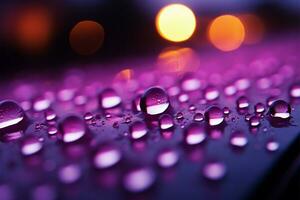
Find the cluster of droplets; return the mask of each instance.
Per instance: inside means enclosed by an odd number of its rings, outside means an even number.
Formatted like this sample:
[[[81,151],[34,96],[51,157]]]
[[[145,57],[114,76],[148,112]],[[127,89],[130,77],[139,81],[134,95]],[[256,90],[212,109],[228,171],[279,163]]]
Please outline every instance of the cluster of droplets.
[[[114,143],[127,141],[140,149],[145,149],[146,145],[162,140],[175,138],[185,146],[192,147],[202,146],[211,139],[220,139],[226,126],[232,127],[228,142],[231,147],[241,150],[251,145],[247,131],[235,129],[235,124],[241,122],[240,118],[244,119],[249,127],[257,129],[263,125],[265,119],[269,119],[272,125],[276,123],[287,125],[292,117],[292,109],[290,104],[285,101],[272,96],[267,99],[265,103],[259,102],[253,105],[251,99],[247,97],[246,92],[251,86],[251,81],[243,77],[224,87],[224,93],[221,92],[220,87],[210,85],[190,74],[180,79],[179,84],[165,89],[161,87],[151,87],[145,90],[139,91],[131,97],[124,98],[113,88],[102,89],[97,96],[95,101],[98,109],[94,110],[88,109],[76,114],[61,115],[57,110],[54,98],[48,95],[39,96],[33,99],[31,103],[25,101],[21,104],[8,100],[0,102],[0,130],[1,138],[12,140],[20,139],[20,153],[26,157],[38,154],[48,147],[44,143],[44,138],[27,130],[33,123],[37,132],[45,127],[49,138],[56,138],[57,142],[67,146],[67,152],[91,151],[89,155],[91,165],[96,169],[102,171],[115,168],[125,163],[127,149]],[[152,187],[157,180],[157,174],[152,165],[130,167],[122,176],[122,183],[125,189],[134,193],[142,192]],[[160,148],[155,157],[155,163],[161,168],[165,169],[174,167],[179,163],[182,156],[177,145],[176,147]],[[58,173],[59,180],[65,184],[70,184],[78,181],[83,175],[83,169],[79,163],[66,163],[59,168]],[[224,161],[212,161],[203,164],[202,175],[211,181],[217,181],[222,179],[226,176],[228,169]],[[63,89],[58,92],[58,101],[68,106],[67,102],[72,100],[76,106],[81,108],[85,107],[90,97],[75,93],[73,90]],[[293,99],[300,99],[300,84],[295,84],[290,87],[289,96]],[[270,152],[278,151],[280,145],[276,140],[272,139],[266,142],[265,149]],[[235,103],[220,107],[220,100],[235,97]],[[43,122],[35,122],[35,113],[42,113]],[[262,89],[267,87],[266,80],[261,79],[259,82]],[[86,144],[85,149],[81,149],[76,145]],[[107,138],[112,139],[117,139],[113,142],[106,142]],[[119,137],[114,137],[117,131]],[[29,118],[27,111],[31,112]]]

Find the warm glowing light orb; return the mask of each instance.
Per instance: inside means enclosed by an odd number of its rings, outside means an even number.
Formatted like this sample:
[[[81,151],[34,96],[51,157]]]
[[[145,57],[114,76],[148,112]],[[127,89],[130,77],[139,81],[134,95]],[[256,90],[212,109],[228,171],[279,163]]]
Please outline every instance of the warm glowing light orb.
[[[78,54],[83,55],[89,55],[95,53],[101,46],[103,42],[104,38],[104,30],[102,26],[98,23],[94,21],[86,20],[87,21],[82,21],[76,24],[72,30],[71,31],[69,37],[70,44],[73,50],[77,52]]]
[[[156,17],[156,26],[157,30],[161,36],[167,40],[174,42],[180,42],[188,40],[191,37],[195,30],[196,26],[196,18],[192,10],[186,6],[181,4],[172,4],[164,7],[159,11]]]
[[[240,46],[243,42],[245,38],[245,29],[243,24],[240,19],[232,15],[222,15],[213,20],[209,27],[208,31],[208,35],[209,39],[214,46],[219,49],[223,51],[231,51],[236,49],[240,47]]]

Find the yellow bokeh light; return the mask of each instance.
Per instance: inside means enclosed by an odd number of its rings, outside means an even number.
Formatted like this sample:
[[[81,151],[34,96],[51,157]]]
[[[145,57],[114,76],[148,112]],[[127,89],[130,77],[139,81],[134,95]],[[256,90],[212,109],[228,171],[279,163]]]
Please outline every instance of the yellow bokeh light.
[[[223,51],[231,51],[236,49],[240,47],[240,46],[243,42],[245,38],[245,29],[243,24],[240,19],[232,15],[222,15],[213,20],[209,27],[208,31],[208,35],[209,39],[214,46],[219,49]]]
[[[172,4],[164,7],[159,11],[156,17],[156,26],[157,30],[161,36],[167,40],[174,42],[180,42],[188,40],[191,37],[195,30],[196,26],[196,18],[192,10],[186,6],[181,4]]]

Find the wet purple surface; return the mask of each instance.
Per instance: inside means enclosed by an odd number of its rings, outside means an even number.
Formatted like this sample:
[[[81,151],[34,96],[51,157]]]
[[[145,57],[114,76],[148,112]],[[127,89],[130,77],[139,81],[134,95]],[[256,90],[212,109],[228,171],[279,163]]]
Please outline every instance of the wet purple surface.
[[[125,198],[158,199],[244,199],[249,194],[284,153],[293,141],[297,139],[300,120],[299,99],[299,63],[298,53],[299,40],[269,43],[256,47],[251,47],[223,55],[212,53],[199,54],[201,62],[197,70],[189,71],[163,72],[161,62],[154,63],[151,59],[135,63],[130,70],[130,75],[107,70],[101,70],[94,66],[83,70],[78,68],[68,71],[57,80],[42,74],[41,78],[21,78],[1,86],[0,121],[1,142],[0,147],[0,195],[9,199],[22,199],[26,198],[39,199],[121,199]],[[5,100],[12,98],[15,102]]]

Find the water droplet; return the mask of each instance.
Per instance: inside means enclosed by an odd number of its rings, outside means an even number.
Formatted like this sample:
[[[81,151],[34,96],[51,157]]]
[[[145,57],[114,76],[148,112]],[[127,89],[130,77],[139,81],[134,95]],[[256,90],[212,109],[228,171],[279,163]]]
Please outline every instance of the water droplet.
[[[95,154],[93,160],[94,166],[99,169],[103,169],[111,167],[118,163],[121,159],[121,153],[119,149],[114,146],[109,145],[105,145],[101,147],[99,147],[99,148]]]
[[[181,81],[181,86],[184,91],[194,91],[200,88],[201,87],[201,83],[198,79],[193,77],[192,75],[188,74],[186,75],[185,76]]]
[[[237,89],[238,90],[240,91],[248,89],[251,85],[251,84],[250,80],[245,78],[242,78],[238,80],[235,82],[235,85]]]
[[[206,100],[210,101],[217,100],[215,99],[219,98],[220,93],[219,92],[216,88],[212,87],[207,87],[204,92],[204,96]]]
[[[182,120],[184,117],[182,112],[178,112],[175,117],[177,120]]]
[[[117,106],[121,103],[121,97],[111,88],[107,88],[102,91],[99,96],[99,102],[100,106],[104,109],[108,109],[113,108]]]
[[[290,87],[290,89],[289,93],[292,98],[300,98],[300,84],[298,83],[293,85]]]
[[[78,181],[81,176],[81,171],[78,165],[74,164],[70,164],[65,166],[64,166],[60,168],[58,172],[59,178],[61,181],[62,182],[66,184],[70,184],[75,182]]]
[[[164,130],[172,128],[174,125],[172,116],[169,115],[169,114],[165,114],[161,116],[159,121],[160,127],[160,129]]]
[[[206,134],[205,130],[203,126],[197,123],[193,123],[189,125],[189,126],[185,131],[185,143],[189,145],[194,145],[202,143],[206,138]]]
[[[251,116],[251,114],[246,114],[245,116],[245,120],[248,121],[250,120]]]
[[[48,127],[48,133],[49,135],[53,135],[57,133],[58,131],[56,127],[57,126],[55,126],[52,125]]]
[[[93,114],[90,112],[88,112],[84,114],[84,120],[88,121],[92,119],[93,118]]]
[[[265,111],[265,107],[262,103],[258,103],[256,104],[254,109],[256,113],[263,113]]]
[[[224,164],[220,162],[208,162],[203,168],[203,173],[204,177],[205,177],[210,180],[216,181],[221,179],[225,176],[226,172],[226,168],[225,164]]]
[[[172,149],[166,149],[159,153],[158,157],[157,158],[157,162],[160,167],[165,168],[169,168],[174,166],[179,160],[179,155],[177,151]]]
[[[43,111],[49,108],[51,104],[51,100],[50,100],[43,96],[36,98],[33,103],[33,109],[36,111]]]
[[[186,94],[180,94],[178,97],[178,101],[182,103],[188,102],[189,98],[190,97]]]
[[[249,103],[248,99],[244,96],[242,96],[238,98],[237,101],[237,108],[240,109],[245,109],[249,107]]]
[[[247,145],[248,141],[247,137],[245,136],[246,135],[240,132],[236,132],[234,133],[233,133],[230,139],[230,144],[236,147],[243,147]]]
[[[276,101],[275,101],[271,104],[269,112],[270,112],[271,117],[279,119],[287,119],[291,117],[291,109],[290,105],[286,102],[282,100],[278,100]]]
[[[208,108],[206,112],[205,113],[205,118],[207,122],[210,126],[216,126],[221,124],[222,122],[223,124],[224,119],[224,115],[222,110],[219,107],[213,106],[209,108]]]
[[[194,111],[197,109],[195,105],[194,106],[193,104],[189,106],[189,111],[193,112]]]
[[[141,110],[145,113],[151,115],[158,115],[163,113],[168,109],[170,105],[169,98],[165,91],[161,88],[157,87],[152,87],[145,92],[142,97],[140,103]]]
[[[230,96],[234,95],[235,93],[236,95],[237,90],[235,86],[231,85],[230,85],[226,87],[225,86],[224,91],[225,95]]]
[[[46,110],[45,113],[45,118],[47,121],[51,121],[55,119],[57,116],[54,110],[50,108]]]
[[[145,123],[141,121],[137,121],[133,123],[130,128],[131,138],[134,139],[139,139],[143,137],[147,134],[148,130]]]
[[[155,181],[156,177],[156,176],[153,170],[149,168],[140,168],[132,170],[125,175],[123,181],[124,186],[128,191],[136,193],[145,191],[146,190],[152,186]]]
[[[277,151],[279,147],[279,143],[273,140],[271,140],[267,142],[266,145],[266,149],[271,152]]]
[[[260,117],[258,116],[252,116],[249,120],[250,126],[255,127],[256,127],[260,125]]]
[[[231,111],[230,110],[228,107],[224,107],[223,110],[224,115],[226,115],[230,114]]]
[[[42,149],[43,145],[42,144],[37,137],[31,136],[27,136],[29,137],[24,138],[21,144],[21,151],[23,155],[28,156],[34,154],[38,152]]]
[[[25,114],[23,110],[16,102],[8,100],[7,100],[0,102],[0,132],[3,132],[7,130],[8,129],[19,130],[25,128],[22,126],[22,122],[24,122],[25,118]]]
[[[76,141],[83,137],[85,135],[86,129],[85,125],[83,121],[80,117],[72,115],[65,118],[64,118],[60,124],[62,140],[66,143],[68,143]]]
[[[194,118],[193,116],[194,121],[199,122],[203,121],[204,119],[204,115],[201,113],[195,113]]]

